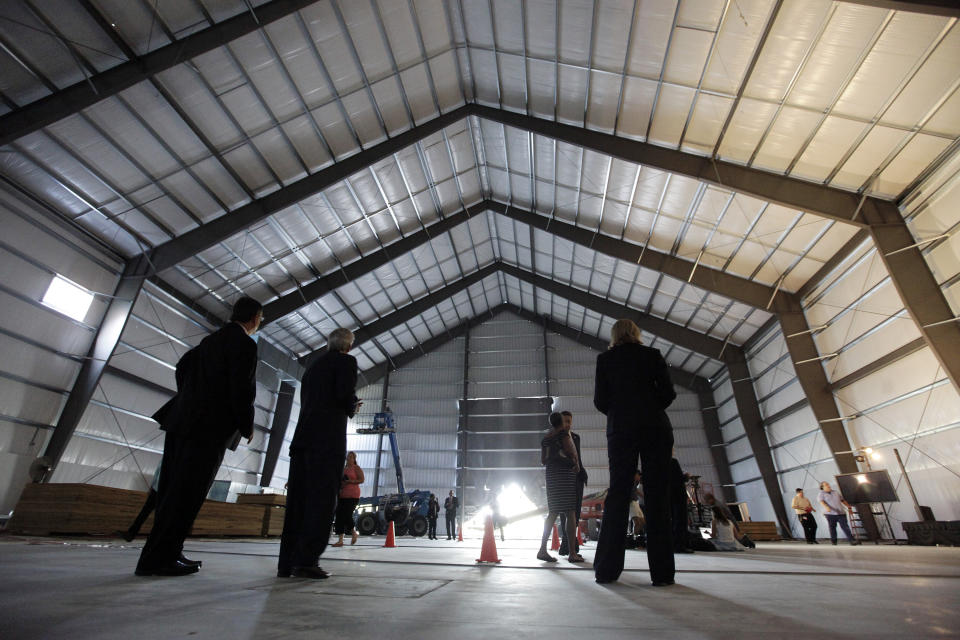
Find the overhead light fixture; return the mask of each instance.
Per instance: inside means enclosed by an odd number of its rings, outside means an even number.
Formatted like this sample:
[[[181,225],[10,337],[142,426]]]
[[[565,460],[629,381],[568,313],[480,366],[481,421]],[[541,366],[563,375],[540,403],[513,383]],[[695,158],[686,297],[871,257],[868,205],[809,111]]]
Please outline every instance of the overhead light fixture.
[[[867,476],[864,474],[858,474],[856,477],[857,481],[861,484],[869,482],[868,481]]]
[[[78,321],[83,321],[94,298],[93,293],[59,275],[55,275],[48,288],[42,300],[43,304]]]

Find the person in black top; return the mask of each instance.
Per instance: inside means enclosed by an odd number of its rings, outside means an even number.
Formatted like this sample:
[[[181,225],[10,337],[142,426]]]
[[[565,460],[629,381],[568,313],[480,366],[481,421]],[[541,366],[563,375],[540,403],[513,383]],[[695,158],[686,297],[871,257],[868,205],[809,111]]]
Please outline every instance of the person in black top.
[[[588,475],[581,456],[581,439],[578,433],[572,432],[573,417],[571,411],[560,411],[563,421],[563,428],[571,435],[580,465],[576,486],[577,501],[574,516],[577,520],[574,524],[574,531],[578,529],[584,491],[588,479]],[[562,511],[559,516],[561,537],[561,543],[558,553],[562,556],[567,556],[569,552],[568,530],[566,525],[567,513]]]
[[[687,506],[688,498],[686,490],[686,477],[675,455],[670,460],[670,498],[674,553],[695,553],[688,545],[688,521]]]
[[[454,491],[450,490],[449,494],[444,503],[446,528],[447,532],[447,540],[456,539],[456,517],[459,504],[458,498],[454,495]]]
[[[241,297],[234,305],[229,323],[203,340],[180,359],[176,371],[177,394],[154,415],[166,433],[157,494],[155,522],[143,548],[135,571],[136,575],[184,575],[198,571],[199,563],[181,561],[183,544],[203,503],[212,480],[221,464],[226,448],[242,435],[251,441],[253,434],[257,346],[250,336],[257,331],[262,320],[262,305],[250,297]]]
[[[633,478],[640,458],[646,515],[647,553],[652,582],[656,587],[674,584],[674,565],[669,496],[669,475],[673,433],[666,409],[676,397],[666,364],[659,351],[642,345],[640,330],[631,320],[620,319],[612,327],[610,349],[597,357],[594,406],[607,416],[607,432],[610,484],[605,502],[601,530],[594,561],[595,578],[598,583],[616,582],[623,569],[628,511]]]
[[[301,383],[301,409],[291,446],[286,510],[278,560],[278,577],[325,578],[329,575],[318,566],[319,558],[327,546],[346,456],[346,424],[362,403],[356,398],[357,360],[348,354],[355,338],[349,329],[339,328],[330,333],[326,352],[307,368]]]
[[[428,539],[436,540],[436,528],[439,511],[439,503],[435,495],[431,492],[428,504],[428,511],[427,515],[428,523]]]

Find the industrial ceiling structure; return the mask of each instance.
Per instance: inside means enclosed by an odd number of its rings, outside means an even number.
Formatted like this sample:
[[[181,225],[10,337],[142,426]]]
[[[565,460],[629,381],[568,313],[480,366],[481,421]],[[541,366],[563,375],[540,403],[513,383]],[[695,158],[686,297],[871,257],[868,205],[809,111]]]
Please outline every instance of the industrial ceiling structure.
[[[86,236],[126,265],[91,347],[66,403],[48,452],[57,457],[88,403],[141,288],[148,281],[212,317],[223,319],[236,296],[249,294],[266,304],[263,340],[304,363],[336,325],[356,330],[359,365],[369,379],[505,304],[592,339],[605,339],[616,317],[633,317],[678,374],[711,381],[727,369],[734,381],[748,380],[743,351],[778,322],[804,392],[841,469],[852,464],[830,364],[852,341],[901,323],[904,341],[843,373],[849,381],[924,349],[955,390],[960,380],[958,214],[936,205],[954,187],[960,163],[960,12],[952,2],[788,0],[519,1],[491,0],[89,0],[46,2],[15,0],[0,10],[0,181]],[[867,259],[871,265],[852,300],[826,311],[835,275]],[[884,312],[850,313],[869,296],[884,299]]]

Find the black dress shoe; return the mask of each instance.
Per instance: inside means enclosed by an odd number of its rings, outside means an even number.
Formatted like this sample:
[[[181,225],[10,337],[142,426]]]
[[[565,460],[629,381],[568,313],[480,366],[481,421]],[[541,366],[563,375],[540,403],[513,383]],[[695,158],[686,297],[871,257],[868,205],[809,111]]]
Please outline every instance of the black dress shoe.
[[[180,557],[177,561],[187,566],[194,566],[198,568],[202,567],[202,561],[191,560],[187,558],[181,553]]]
[[[670,580],[668,581],[654,581],[652,582],[652,586],[657,587],[661,587],[673,585],[675,584],[675,580]]]
[[[617,578],[607,578],[598,576],[595,578],[595,582],[599,584],[609,584],[615,582],[616,582]]]
[[[179,561],[176,561],[170,565],[153,568],[142,568],[138,567],[135,571],[135,575],[142,576],[183,576],[198,572],[199,568],[196,566],[189,566],[184,564]]]
[[[290,574],[294,577],[317,579],[325,579],[329,577],[329,574],[320,567],[295,567]]]
[[[283,578],[287,578],[291,577],[291,570],[285,570],[279,569],[277,573],[277,577]]]

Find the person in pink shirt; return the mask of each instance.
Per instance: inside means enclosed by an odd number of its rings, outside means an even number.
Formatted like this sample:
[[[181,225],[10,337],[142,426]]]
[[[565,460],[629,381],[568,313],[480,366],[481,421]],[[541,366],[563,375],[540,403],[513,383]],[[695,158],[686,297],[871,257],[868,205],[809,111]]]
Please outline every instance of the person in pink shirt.
[[[337,547],[342,547],[344,543],[344,536],[347,531],[351,530],[351,545],[356,544],[359,534],[354,527],[353,514],[361,495],[361,486],[364,481],[364,472],[357,464],[355,451],[347,453],[346,464],[341,481],[341,487],[339,492],[335,524],[335,532],[339,537],[338,541],[330,546]]]

